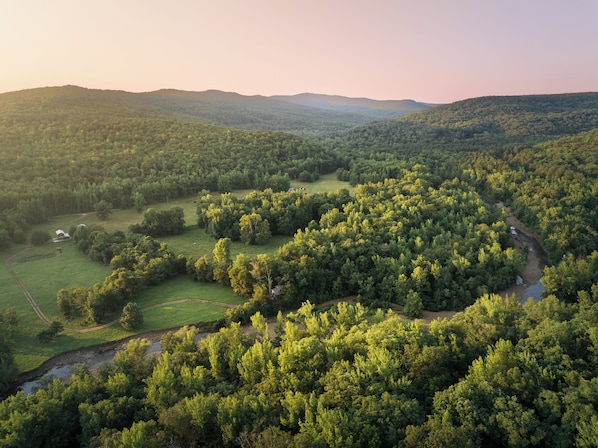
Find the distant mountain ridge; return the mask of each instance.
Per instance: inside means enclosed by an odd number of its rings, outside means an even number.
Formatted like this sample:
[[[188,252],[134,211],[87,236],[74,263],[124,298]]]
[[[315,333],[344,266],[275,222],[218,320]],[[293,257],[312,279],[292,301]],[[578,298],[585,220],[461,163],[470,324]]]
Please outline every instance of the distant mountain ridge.
[[[377,100],[366,98],[352,98],[343,96],[307,93],[294,95],[282,95],[272,96],[272,98],[309,107],[359,114],[369,116],[378,119],[390,119],[403,115],[428,109],[436,105],[423,103],[408,99],[406,100]]]

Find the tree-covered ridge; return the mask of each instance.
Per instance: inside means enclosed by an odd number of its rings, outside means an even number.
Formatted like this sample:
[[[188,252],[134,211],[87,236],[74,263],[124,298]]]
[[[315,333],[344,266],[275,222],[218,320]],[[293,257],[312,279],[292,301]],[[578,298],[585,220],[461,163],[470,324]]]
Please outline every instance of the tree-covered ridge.
[[[553,136],[578,133],[598,127],[598,93],[579,93],[573,94],[482,97],[460,101],[447,105],[443,105],[424,111],[398,118],[398,121],[423,124],[430,127],[460,130],[473,134],[482,133],[517,135],[521,136],[532,135]]]
[[[96,111],[110,112],[119,115],[136,116],[157,115],[173,119],[206,123],[246,130],[259,130],[282,131],[310,137],[333,134],[381,118],[378,114],[382,112],[393,117],[415,110],[429,107],[418,103],[386,102],[370,100],[356,108],[347,111],[314,107],[293,102],[293,97],[246,96],[234,93],[217,91],[191,92],[165,89],[153,92],[137,93],[118,91],[86,89],[74,86],[65,86],[34,89],[0,94],[0,117],[11,119],[18,117],[28,118],[37,121],[44,119],[44,114],[62,118],[87,115]],[[359,100],[344,98],[347,102],[352,103]],[[32,116],[33,112],[40,116]]]
[[[380,121],[356,127],[329,139],[328,143],[338,151],[341,157],[345,158],[345,166],[355,159],[385,158],[389,155],[403,159],[417,160],[426,154],[438,155],[442,153],[445,158],[449,153],[454,157],[464,152],[494,149],[519,145],[530,145],[568,135],[572,135],[598,127],[598,93],[556,95],[493,97],[477,98],[439,106],[423,111],[406,115],[393,120]]]
[[[333,154],[318,145],[289,134],[255,131],[241,131],[187,121],[175,120],[152,116],[130,117],[100,113],[90,114],[77,118],[33,121],[29,120],[2,122],[0,149],[3,161],[0,167],[0,210],[15,208],[20,200],[39,199],[49,215],[91,210],[96,202],[103,199],[118,207],[131,207],[134,193],[141,193],[148,203],[196,193],[202,189],[217,190],[220,177],[236,172],[242,174],[243,184],[229,184],[228,188],[254,188],[267,177],[276,174],[289,174],[295,177],[305,170],[315,173],[332,171],[336,167]]]
[[[147,104],[169,113],[173,113],[195,121],[248,130],[265,130],[289,132],[306,137],[314,137],[333,134],[377,119],[369,114],[356,111],[328,110],[307,105],[297,104],[278,97],[250,96],[218,91],[190,92],[171,90],[162,90],[143,94],[138,98],[143,104]]]
[[[149,340],[132,340],[116,357],[113,365],[104,365],[94,377],[82,366],[68,385],[56,380],[28,398],[21,392],[0,403],[0,443],[6,446],[157,447],[161,446],[264,447],[416,447],[455,446],[474,447],[595,446],[598,424],[596,367],[598,314],[596,290],[581,303],[565,304],[552,297],[522,306],[517,302],[492,295],[483,297],[451,320],[437,320],[429,324],[406,321],[391,311],[374,310],[344,303],[319,313],[309,302],[286,317],[278,316],[275,334],[261,314],[253,315],[251,332],[235,323],[198,341],[195,328],[184,328],[161,338],[162,354],[146,358]]]
[[[295,95],[279,95],[272,98],[295,104],[328,110],[333,110],[352,113],[369,116],[373,119],[390,119],[418,111],[427,109],[435,106],[428,104],[422,103],[411,100],[374,100],[366,98],[351,98],[335,95],[331,95],[304,93]]]
[[[486,152],[471,154],[462,164],[463,171],[489,194],[510,204],[513,210],[521,220],[538,231],[553,261],[557,261],[568,252],[578,255],[587,255],[598,249],[598,130],[591,131],[530,147],[518,147],[505,151]]]

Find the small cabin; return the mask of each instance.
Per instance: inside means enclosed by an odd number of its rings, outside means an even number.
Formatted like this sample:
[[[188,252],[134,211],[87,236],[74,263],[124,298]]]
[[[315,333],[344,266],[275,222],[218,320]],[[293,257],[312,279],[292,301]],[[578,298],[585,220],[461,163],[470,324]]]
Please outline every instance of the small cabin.
[[[59,229],[55,231],[56,236],[53,241],[53,242],[57,242],[66,241],[70,240],[71,238],[70,234],[61,229]]]

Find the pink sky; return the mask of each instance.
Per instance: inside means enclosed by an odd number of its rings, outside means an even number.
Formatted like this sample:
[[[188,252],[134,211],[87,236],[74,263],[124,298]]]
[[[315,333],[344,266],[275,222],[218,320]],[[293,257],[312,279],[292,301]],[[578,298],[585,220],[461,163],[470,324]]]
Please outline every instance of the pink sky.
[[[598,0],[359,0],[111,0],[95,1],[69,0],[5,0],[0,15],[0,92],[47,86],[72,84],[84,87],[138,92],[169,88],[196,91],[215,89],[250,95],[294,94],[308,92],[380,99],[411,99],[438,104],[479,96],[598,91]]]

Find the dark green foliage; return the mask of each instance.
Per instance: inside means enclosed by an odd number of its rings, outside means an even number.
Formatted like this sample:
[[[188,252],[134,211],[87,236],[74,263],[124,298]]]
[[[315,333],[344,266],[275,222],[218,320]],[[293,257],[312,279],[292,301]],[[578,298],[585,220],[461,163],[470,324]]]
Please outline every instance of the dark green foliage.
[[[193,116],[173,113],[144,104],[140,96],[121,92],[102,92],[68,87],[0,95],[0,115],[9,118],[0,125],[1,142],[0,149],[4,162],[0,168],[0,211],[16,209],[20,201],[33,201],[44,209],[46,216],[77,212],[89,212],[97,202],[105,201],[117,208],[135,207],[141,210],[142,205],[195,194],[203,189],[229,191],[234,188],[256,187],[271,176],[282,175],[292,169],[323,173],[336,169],[335,157],[331,151],[297,136],[277,132],[235,130],[197,122]],[[31,101],[40,107],[29,107]]]
[[[53,321],[48,329],[43,330],[38,333],[36,337],[40,343],[48,343],[54,339],[57,335],[60,332],[64,329],[63,325],[59,322]]]
[[[112,204],[104,200],[102,200],[95,204],[94,203],[94,208],[96,215],[99,220],[106,220],[113,212],[112,207],[113,209]]]
[[[486,133],[523,136],[534,135],[548,137],[578,133],[598,127],[598,93],[581,93],[579,94],[480,97],[456,102],[398,118],[397,122],[416,123],[446,131],[454,131],[468,137]]]
[[[18,369],[14,359],[14,344],[7,324],[3,322],[0,325],[0,390],[4,390],[8,385],[16,376],[18,373]]]
[[[158,211],[152,208],[143,213],[143,223],[130,226],[130,231],[134,233],[138,233],[155,237],[169,235],[176,235],[183,232],[185,226],[184,213],[182,207],[175,207],[169,210],[162,210]]]
[[[11,241],[10,235],[8,231],[4,229],[0,229],[0,250],[2,250],[6,249],[11,246],[10,245],[10,241]]]
[[[417,318],[421,317],[423,310],[423,305],[422,301],[417,292],[412,291],[407,294],[407,296],[405,300],[405,304],[403,309],[403,313],[407,316],[413,318]]]
[[[31,236],[30,241],[32,245],[37,246],[45,244],[51,240],[51,236],[49,232],[47,231],[40,230],[36,230],[32,232]]]

